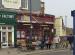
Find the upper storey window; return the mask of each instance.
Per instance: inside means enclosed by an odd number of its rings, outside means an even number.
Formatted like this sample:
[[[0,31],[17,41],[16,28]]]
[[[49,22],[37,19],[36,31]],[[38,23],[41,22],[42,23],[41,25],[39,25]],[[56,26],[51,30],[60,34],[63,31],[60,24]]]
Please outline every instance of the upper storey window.
[[[21,3],[22,10],[23,9],[28,9],[28,0],[22,0]]]

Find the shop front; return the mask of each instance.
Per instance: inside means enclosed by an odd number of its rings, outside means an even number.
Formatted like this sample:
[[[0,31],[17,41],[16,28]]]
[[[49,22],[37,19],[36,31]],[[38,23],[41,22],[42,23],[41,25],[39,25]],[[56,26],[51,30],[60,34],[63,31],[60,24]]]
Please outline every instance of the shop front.
[[[30,25],[23,25],[23,23],[17,23],[17,45],[21,44],[24,48],[26,45],[26,39],[29,38],[30,32]]]
[[[48,39],[49,37],[53,37],[54,35],[53,33],[52,35],[52,30],[54,27],[54,16],[53,18],[49,17],[50,18],[44,17],[39,17],[41,16],[37,17],[36,15],[32,15],[32,19],[30,21],[30,16],[25,14],[18,14],[17,17],[17,45],[21,44],[22,46],[27,47],[25,46],[29,44],[28,43],[31,37],[32,41],[32,42],[36,42],[37,40]],[[46,19],[47,19],[47,20],[46,21]]]
[[[16,13],[15,12],[1,11],[0,12],[0,48],[7,48],[12,46],[13,47],[14,47],[16,38],[16,28],[15,30],[16,24]]]
[[[28,37],[29,39],[30,31],[30,17],[24,14],[18,14],[17,17],[17,24],[16,28],[17,32],[16,31],[17,35],[17,42],[16,42],[18,46],[20,44],[25,47],[26,45],[26,41]]]

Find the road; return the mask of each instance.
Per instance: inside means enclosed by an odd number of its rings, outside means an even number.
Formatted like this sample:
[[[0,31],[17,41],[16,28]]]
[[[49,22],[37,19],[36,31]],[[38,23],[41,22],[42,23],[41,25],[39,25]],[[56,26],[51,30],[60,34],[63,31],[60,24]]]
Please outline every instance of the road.
[[[69,49],[63,49],[51,50],[39,50],[28,52],[21,52],[16,49],[3,49],[5,50],[0,50],[0,55],[73,55],[71,50]]]
[[[29,54],[30,55],[73,55],[71,50],[51,50],[53,51],[41,52],[41,53]]]

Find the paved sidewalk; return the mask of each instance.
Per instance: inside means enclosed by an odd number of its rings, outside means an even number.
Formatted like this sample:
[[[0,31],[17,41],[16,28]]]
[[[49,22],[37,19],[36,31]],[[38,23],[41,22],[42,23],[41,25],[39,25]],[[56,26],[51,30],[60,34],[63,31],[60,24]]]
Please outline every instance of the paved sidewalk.
[[[66,50],[64,49],[57,49],[45,50],[37,50],[25,52],[24,51],[22,52],[19,50],[15,48],[10,48],[12,49],[9,48],[7,49],[1,49],[0,51],[0,55],[31,55],[35,54],[48,52],[60,50]]]

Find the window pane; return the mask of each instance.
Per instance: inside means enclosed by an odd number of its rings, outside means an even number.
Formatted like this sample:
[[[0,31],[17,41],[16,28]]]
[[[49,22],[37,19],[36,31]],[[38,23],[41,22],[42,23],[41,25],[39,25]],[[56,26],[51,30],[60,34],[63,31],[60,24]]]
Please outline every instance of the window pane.
[[[2,29],[6,29],[6,27],[2,27]]]
[[[2,42],[5,43],[6,41],[7,36],[6,38],[6,32],[2,32]]]
[[[25,20],[24,19],[24,16],[21,16],[21,21]]]
[[[21,3],[22,8],[27,8],[28,6],[28,0],[22,0]]]
[[[8,27],[8,29],[12,29],[12,27]]]
[[[20,31],[17,31],[17,38],[20,38]]]
[[[27,8],[27,0],[25,0],[25,8]]]
[[[21,38],[25,38],[25,32],[23,31],[21,31]]]
[[[0,28],[1,30],[1,26]]]

